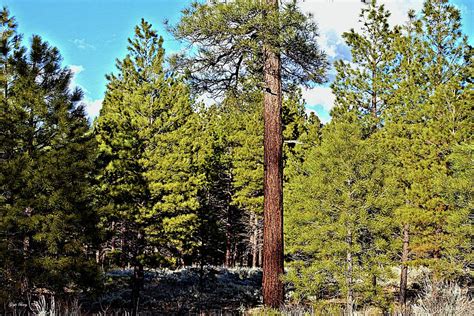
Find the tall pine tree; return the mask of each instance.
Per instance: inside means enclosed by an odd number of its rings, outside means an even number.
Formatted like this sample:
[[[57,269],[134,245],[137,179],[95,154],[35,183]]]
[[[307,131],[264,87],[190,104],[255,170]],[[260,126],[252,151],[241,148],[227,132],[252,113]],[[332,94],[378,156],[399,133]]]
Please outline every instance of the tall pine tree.
[[[97,217],[92,204],[93,191],[91,186],[94,169],[93,157],[95,149],[95,144],[81,103],[82,93],[79,89],[69,90],[73,74],[70,70],[62,66],[59,51],[35,35],[28,50],[18,44],[14,21],[5,9],[1,12],[2,24],[7,27],[2,29],[2,122],[9,121],[1,126],[2,144],[1,160],[1,214],[0,218],[2,275],[10,301],[23,300],[29,295],[33,295],[40,289],[45,289],[60,296],[68,292],[88,291],[97,281],[98,273],[90,254],[97,240]]]
[[[162,264],[185,264],[196,246],[197,218],[196,211],[199,206],[197,195],[201,178],[197,173],[197,154],[199,143],[196,139],[199,125],[194,117],[191,98],[187,86],[165,69],[163,41],[149,23],[143,20],[136,28],[134,37],[129,39],[128,54],[122,61],[117,61],[118,74],[108,75],[109,84],[101,113],[97,121],[96,130],[100,153],[99,161],[102,165],[102,171],[99,177],[105,222],[113,235],[111,242],[115,244],[118,238],[121,244],[121,264],[131,264],[134,269],[132,288],[132,313],[137,314],[140,290],[143,285],[144,266],[156,266]]]
[[[393,49],[393,44],[398,35],[398,29],[390,26],[388,22],[390,12],[385,9],[383,5],[377,5],[376,0],[372,0],[368,6],[362,9],[360,16],[361,32],[359,33],[352,29],[348,32],[343,33],[343,38],[351,50],[351,61],[337,60],[334,65],[337,72],[335,80],[331,86],[336,97],[335,106],[331,113],[333,117],[344,115],[348,111],[354,111],[364,123],[365,135],[371,135],[382,123],[379,117],[389,105],[389,99],[396,82],[393,73],[396,55]]]
[[[404,28],[404,34],[395,47],[399,55],[399,65],[396,70],[399,81],[397,89],[392,101],[394,107],[385,115],[386,128],[383,134],[384,151],[388,154],[387,185],[391,193],[395,220],[399,228],[399,237],[398,241],[401,257],[400,304],[405,305],[408,273],[408,266],[428,266],[437,279],[459,273],[465,264],[464,256],[470,232],[463,228],[468,222],[468,215],[464,208],[459,208],[447,198],[446,184],[452,181],[453,171],[449,161],[450,154],[458,145],[470,142],[470,134],[467,130],[472,129],[472,110],[469,104],[472,95],[467,85],[466,78],[470,56],[466,37],[462,36],[459,11],[445,0],[439,1],[426,1],[420,19],[416,18],[415,13],[410,11],[408,24]]]
[[[250,78],[257,81],[257,87],[263,90],[264,124],[264,192],[263,289],[264,305],[278,307],[284,303],[283,285],[279,276],[283,273],[283,162],[282,149],[283,145],[282,130],[282,88],[290,87],[294,84],[312,85],[323,81],[326,64],[325,56],[318,48],[316,40],[318,34],[316,24],[298,10],[296,2],[291,2],[279,7],[279,2],[275,0],[259,1],[239,0],[227,3],[209,2],[205,4],[193,3],[189,9],[185,10],[181,21],[172,31],[177,38],[193,43],[196,47],[195,54],[189,58],[176,59],[185,70],[194,86],[201,90],[221,95],[226,90],[238,94],[245,90],[245,82]]]

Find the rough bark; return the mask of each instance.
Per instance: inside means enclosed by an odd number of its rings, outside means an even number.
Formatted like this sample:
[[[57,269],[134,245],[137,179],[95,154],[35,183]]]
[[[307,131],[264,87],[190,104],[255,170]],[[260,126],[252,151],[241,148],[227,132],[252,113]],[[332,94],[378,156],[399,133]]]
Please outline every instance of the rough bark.
[[[282,173],[283,169],[282,160],[282,126],[281,63],[280,55],[275,48],[267,43],[264,46],[264,124],[265,128],[264,137],[264,216],[263,263],[263,281],[262,288],[264,305],[269,307],[278,308],[284,303],[284,289],[281,277],[283,273],[283,204]],[[278,10],[278,0],[267,0],[268,4],[272,6],[274,10]]]
[[[401,261],[400,289],[399,302],[401,306],[403,311],[405,311],[406,303],[407,280],[408,272],[408,268],[407,264],[409,251],[409,228],[407,223],[403,227],[403,243]]]

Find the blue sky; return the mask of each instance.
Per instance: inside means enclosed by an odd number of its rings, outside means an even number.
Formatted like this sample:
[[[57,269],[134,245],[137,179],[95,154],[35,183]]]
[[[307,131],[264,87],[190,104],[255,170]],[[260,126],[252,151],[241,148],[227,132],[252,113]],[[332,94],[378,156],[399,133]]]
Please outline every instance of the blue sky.
[[[180,11],[192,1],[183,0],[3,0],[3,4],[9,8],[11,14],[15,16],[19,25],[19,32],[24,34],[25,41],[30,41],[32,34],[38,34],[53,45],[58,47],[64,59],[64,65],[70,66],[76,74],[75,83],[84,89],[88,113],[92,117],[98,114],[105,90],[105,74],[115,71],[115,59],[125,57],[127,38],[133,35],[135,25],[143,18],[152,23],[165,39],[164,45],[168,52],[179,49],[179,44],[163,29],[163,22],[166,18],[172,22],[179,20]],[[357,26],[358,15],[362,5],[360,0],[305,0],[302,4],[303,10],[313,13],[320,26],[321,34],[321,45],[328,53],[330,59],[347,58],[348,50],[340,36],[344,31]],[[328,112],[334,98],[327,85],[303,93],[308,105],[308,110],[313,110],[326,122],[329,118]],[[401,23],[408,8],[420,9],[422,4],[422,0],[382,0],[392,13],[392,22]],[[474,0],[455,0],[451,1],[462,10],[464,32],[469,35],[471,44],[473,43],[474,27]]]

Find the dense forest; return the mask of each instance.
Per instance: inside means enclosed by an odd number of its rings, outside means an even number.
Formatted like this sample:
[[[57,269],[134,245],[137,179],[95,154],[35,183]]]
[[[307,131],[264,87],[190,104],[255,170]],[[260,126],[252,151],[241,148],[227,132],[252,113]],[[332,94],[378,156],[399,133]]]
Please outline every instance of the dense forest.
[[[301,12],[296,2],[236,0],[196,3],[183,10],[179,24],[165,24],[171,34],[191,47],[185,52],[166,55],[162,36],[143,18],[128,41],[126,57],[117,60],[115,72],[107,75],[107,88],[100,115],[91,123],[85,115],[82,90],[72,87],[73,73],[63,64],[60,52],[37,35],[26,41],[20,35],[15,17],[6,7],[1,11],[0,96],[0,315],[90,315],[219,314],[357,315],[473,315],[472,287],[473,235],[473,51],[461,29],[460,11],[446,0],[426,0],[420,12],[409,11],[404,25],[391,25],[385,7],[373,1],[360,11],[360,30],[348,30],[342,35],[351,53],[351,61],[338,60],[331,66],[324,51],[319,48],[317,22]],[[306,111],[301,89],[327,82],[329,68],[336,72],[330,86],[336,98],[329,123],[323,125],[315,114]],[[272,190],[272,179],[282,184],[282,192]],[[267,69],[278,61],[280,66],[277,75]],[[278,229],[283,231],[284,243],[278,239]],[[283,212],[283,222],[278,221],[278,212]],[[278,101],[282,108],[268,106]],[[262,265],[265,291],[262,295]]]

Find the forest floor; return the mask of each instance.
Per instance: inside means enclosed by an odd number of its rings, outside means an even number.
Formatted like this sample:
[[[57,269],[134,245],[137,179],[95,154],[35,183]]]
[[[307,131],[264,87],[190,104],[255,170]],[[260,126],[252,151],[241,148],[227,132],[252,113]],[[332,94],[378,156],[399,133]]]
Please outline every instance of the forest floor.
[[[162,315],[214,315],[224,316],[231,315],[268,316],[333,315],[344,315],[344,299],[327,299],[314,304],[293,305],[289,304],[279,311],[264,309],[262,305],[261,291],[262,271],[257,268],[227,268],[211,266],[203,267],[186,267],[178,270],[158,269],[145,271],[143,288],[141,292],[139,306],[139,316]],[[114,270],[107,272],[105,286],[102,290],[102,295],[93,299],[84,297],[66,305],[59,301],[54,305],[53,297],[39,296],[38,307],[47,314],[35,313],[35,315],[104,315],[125,316],[130,315],[132,269]],[[418,282],[410,284],[409,315],[474,315],[474,304],[472,292],[453,283],[443,283],[435,284],[424,278],[423,272],[414,270],[411,277]],[[354,315],[370,316],[391,314],[398,315],[396,306],[385,312],[379,308],[368,306],[357,311]],[[286,293],[291,296],[292,289],[287,286]],[[392,288],[391,282],[387,282],[387,288]],[[16,315],[27,315],[24,313],[16,313]],[[55,313],[47,312],[56,309]],[[424,297],[419,296],[424,293]]]
[[[202,268],[196,267],[187,267],[177,270],[146,270],[145,275],[145,281],[140,300],[140,310],[142,315],[189,315],[205,313],[207,315],[238,315],[249,309],[261,304],[261,284],[262,274],[261,269],[243,268],[235,268],[231,269],[207,266]],[[108,312],[112,310],[126,309],[131,297],[130,281],[132,276],[132,270],[115,270],[107,273],[107,285],[103,295],[96,301],[82,302],[82,307],[99,312]]]

